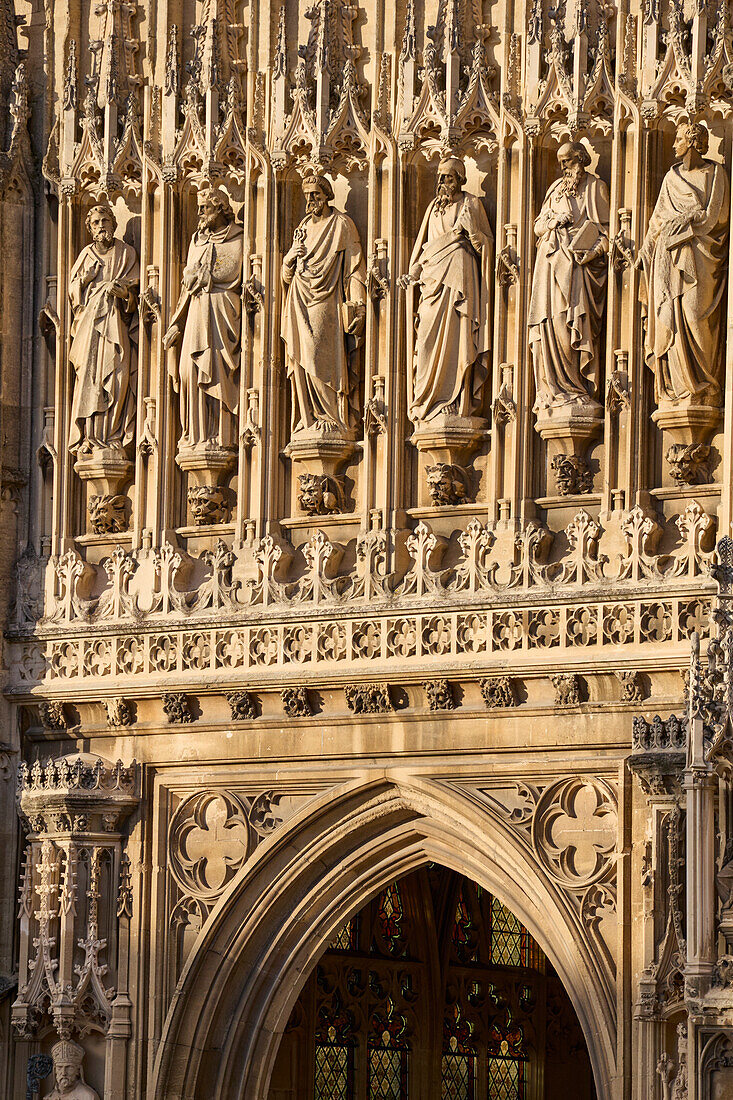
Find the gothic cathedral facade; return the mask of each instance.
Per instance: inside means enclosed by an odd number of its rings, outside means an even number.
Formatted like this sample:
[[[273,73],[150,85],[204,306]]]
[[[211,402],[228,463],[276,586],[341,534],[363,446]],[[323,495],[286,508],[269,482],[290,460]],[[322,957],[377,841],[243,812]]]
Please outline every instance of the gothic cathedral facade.
[[[733,374],[730,175],[733,168],[733,22],[724,0],[0,0],[0,623],[3,632],[0,716],[0,1095],[20,1100],[733,1100]]]

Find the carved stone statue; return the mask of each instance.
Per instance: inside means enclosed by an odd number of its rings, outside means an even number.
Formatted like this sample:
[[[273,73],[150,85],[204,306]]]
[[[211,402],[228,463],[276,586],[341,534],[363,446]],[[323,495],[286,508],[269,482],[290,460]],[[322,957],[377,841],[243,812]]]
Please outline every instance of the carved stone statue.
[[[235,374],[239,365],[243,250],[243,233],[235,218],[228,195],[221,189],[208,188],[197,195],[199,223],[190,243],[181,294],[164,339],[164,347],[169,350],[169,369],[175,389],[180,392],[180,413],[182,436],[179,445],[179,461],[186,451],[202,451],[233,448],[236,441],[236,418],[238,410],[238,390]],[[173,350],[180,345],[178,354]]]
[[[292,431],[295,438],[299,433],[348,435],[354,425],[356,380],[352,372],[353,353],[361,342],[365,322],[366,300],[366,270],[357,228],[350,217],[329,207],[334,195],[330,182],[322,175],[314,173],[304,177],[302,186],[306,201],[306,215],[295,231],[292,246],[284,258],[282,276],[286,291],[282,319],[282,330],[292,397]]]
[[[673,1062],[666,1052],[662,1053],[658,1061],[656,1069],[662,1085],[663,1100],[687,1100],[688,1092],[687,1035],[687,1027],[685,1023],[679,1023],[677,1027],[677,1069],[675,1074]]]
[[[132,246],[115,237],[116,219],[111,207],[101,203],[91,208],[85,220],[93,241],[82,250],[70,274],[69,293],[73,314],[70,360],[75,372],[69,441],[69,449],[82,457],[108,450],[123,452],[133,439],[135,420],[135,396],[133,378],[135,350],[131,337],[136,306],[139,277],[138,257]]]
[[[412,253],[408,275],[401,280],[403,286],[418,285],[420,290],[413,364],[412,393],[409,414],[415,424],[428,422],[442,416],[468,418],[476,411],[487,374],[486,358],[490,347],[490,296],[493,237],[481,199],[462,191],[467,177],[463,161],[451,156],[441,161],[438,170],[436,197],[427,209]]]
[[[679,126],[673,148],[679,160],[665,175],[637,263],[642,269],[641,290],[646,313],[645,360],[654,373],[656,398],[659,404],[707,406],[720,405],[723,362],[723,309],[725,293],[729,210],[729,182],[724,167],[703,158],[708,148],[708,130],[699,124]]]
[[[54,1065],[55,1087],[49,1095],[48,1100],[100,1100],[97,1092],[86,1084],[83,1079],[82,1064],[85,1052],[82,1047],[70,1040],[61,1040],[52,1048],[52,1056]]]
[[[598,340],[602,321],[607,273],[606,253],[608,249],[609,199],[605,182],[586,171],[591,158],[582,143],[572,142],[559,147],[557,158],[563,175],[550,186],[534,226],[537,248],[528,318],[529,340],[532,351],[536,386],[536,411],[571,405],[594,405],[600,362]]]

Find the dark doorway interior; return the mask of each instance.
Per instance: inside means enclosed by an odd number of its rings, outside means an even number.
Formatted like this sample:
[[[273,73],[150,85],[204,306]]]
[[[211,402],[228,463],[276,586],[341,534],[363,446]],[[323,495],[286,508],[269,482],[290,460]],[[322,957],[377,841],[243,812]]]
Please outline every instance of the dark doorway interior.
[[[574,1009],[555,971],[531,935],[502,903],[475,883],[437,864],[431,864],[389,885],[342,928],[311,974],[292,1012],[273,1073],[269,1100],[569,1100],[595,1100],[588,1051]]]

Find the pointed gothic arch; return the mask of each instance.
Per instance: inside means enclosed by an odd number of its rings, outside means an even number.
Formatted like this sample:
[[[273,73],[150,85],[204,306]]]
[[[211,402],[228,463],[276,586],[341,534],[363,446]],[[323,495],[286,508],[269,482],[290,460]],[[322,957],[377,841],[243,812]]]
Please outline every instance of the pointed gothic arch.
[[[504,823],[478,808],[462,795],[431,782],[404,781],[396,771],[370,783],[353,781],[304,808],[260,848],[213,910],[185,967],[171,1003],[152,1072],[149,1094],[176,1100],[264,1100],[282,1033],[304,981],[337,931],[365,902],[395,879],[431,861],[457,871],[496,894],[536,938],[560,976],[575,1009],[587,1043],[599,1100],[610,1100],[615,1088],[616,1007],[595,951],[562,894],[537,861],[530,858]]]

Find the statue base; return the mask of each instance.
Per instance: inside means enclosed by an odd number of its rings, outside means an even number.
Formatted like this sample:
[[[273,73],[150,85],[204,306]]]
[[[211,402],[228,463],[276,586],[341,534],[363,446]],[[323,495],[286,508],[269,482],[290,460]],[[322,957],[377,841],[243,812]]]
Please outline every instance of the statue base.
[[[231,491],[223,486],[223,482],[236,464],[236,453],[233,449],[202,444],[189,447],[179,447],[176,461],[181,470],[189,475],[189,480],[187,497],[192,520],[195,526],[205,526],[230,522],[232,508]]]
[[[86,502],[90,530],[95,535],[116,534],[127,530],[129,517],[128,501],[121,491],[132,478],[133,464],[121,448],[95,448],[90,454],[79,454],[73,467],[86,487]]]
[[[587,460],[588,446],[600,432],[603,424],[603,409],[595,400],[589,402],[546,407],[537,413],[536,430],[547,444],[548,482],[552,471],[555,476],[558,496],[566,496],[592,492],[593,480]]]
[[[487,420],[477,417],[460,417],[445,414],[429,421],[417,423],[410,439],[422,457],[429,459],[429,464],[426,468],[426,482],[419,482],[419,505],[448,506],[467,502],[474,496],[472,483],[473,475],[469,467],[470,456],[479,448],[486,431]]]
[[[712,477],[710,440],[721,418],[721,409],[715,406],[694,404],[689,400],[673,404],[661,402],[658,409],[653,412],[651,419],[662,430],[663,450],[668,467],[667,473],[671,483],[679,485],[702,484],[709,483]]]
[[[292,462],[294,483],[300,509],[308,515],[323,515],[346,511],[346,494],[341,471],[356,452],[355,433],[325,432],[316,428],[297,431],[283,452]]]

